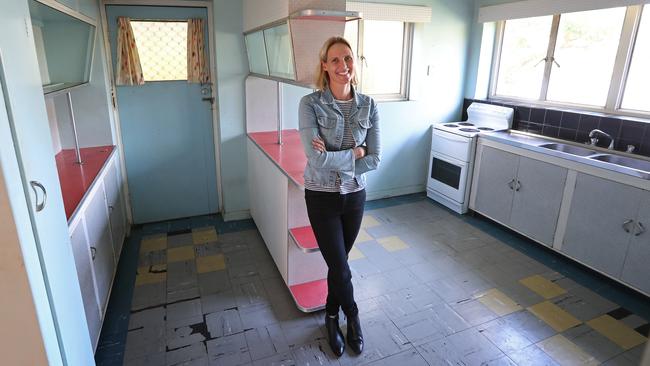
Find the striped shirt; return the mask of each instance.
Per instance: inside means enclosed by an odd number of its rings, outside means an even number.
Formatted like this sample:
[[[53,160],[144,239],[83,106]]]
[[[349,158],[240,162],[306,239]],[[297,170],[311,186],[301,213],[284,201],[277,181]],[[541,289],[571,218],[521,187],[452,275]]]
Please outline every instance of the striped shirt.
[[[324,187],[310,180],[305,180],[305,188],[313,191],[330,192],[337,192],[342,194],[346,194],[356,192],[362,190],[357,181],[356,178],[345,182],[341,182],[340,176],[337,176],[335,187]],[[344,129],[343,138],[341,146],[341,150],[352,149],[356,147],[351,128],[349,118],[351,110],[353,106],[354,99],[352,99],[345,101],[335,99],[336,103],[343,115],[344,119]]]

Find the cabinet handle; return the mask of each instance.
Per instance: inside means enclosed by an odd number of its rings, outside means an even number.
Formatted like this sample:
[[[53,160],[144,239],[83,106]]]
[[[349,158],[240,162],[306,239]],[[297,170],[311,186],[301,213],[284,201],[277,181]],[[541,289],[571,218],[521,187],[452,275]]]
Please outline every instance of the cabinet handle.
[[[633,223],[635,221],[631,219],[627,219],[622,225],[623,228],[626,233],[630,233],[630,231],[629,224]]]
[[[516,186],[515,191],[519,191],[520,190],[522,186],[520,181],[517,180],[516,182]]]
[[[90,247],[91,251],[91,256],[93,261],[95,260],[96,256],[96,247],[92,246]]]
[[[512,180],[507,183],[508,187],[512,190],[514,189],[514,185],[515,179],[514,177]]]
[[[113,212],[114,208],[114,206],[110,205],[107,207],[109,208],[109,212]]]
[[[646,230],[644,226],[641,222],[637,222],[637,227],[638,231],[633,235],[638,236],[644,233]]]
[[[35,194],[36,206],[36,212],[40,212],[41,211],[45,208],[47,197],[47,193],[45,188],[42,184],[37,181],[30,181],[30,185],[32,188]],[[38,191],[35,189],[38,188],[43,192],[43,198],[41,203],[38,203]]]

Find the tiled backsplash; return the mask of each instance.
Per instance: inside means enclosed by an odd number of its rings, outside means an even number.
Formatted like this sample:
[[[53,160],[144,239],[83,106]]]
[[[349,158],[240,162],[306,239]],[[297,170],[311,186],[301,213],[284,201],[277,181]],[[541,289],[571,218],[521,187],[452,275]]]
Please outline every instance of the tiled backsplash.
[[[583,113],[572,111],[565,111],[549,108],[541,108],[483,100],[464,99],[463,114],[463,120],[467,119],[467,107],[473,102],[485,103],[513,107],[515,111],[513,123],[513,129],[581,143],[589,141],[588,133],[594,129],[599,129],[611,135],[614,139],[614,150],[625,151],[629,144],[635,147],[633,153],[650,157],[650,123],[642,122],[637,119],[629,118],[622,116],[612,116],[595,113]],[[609,142],[604,139],[597,146],[607,147]]]

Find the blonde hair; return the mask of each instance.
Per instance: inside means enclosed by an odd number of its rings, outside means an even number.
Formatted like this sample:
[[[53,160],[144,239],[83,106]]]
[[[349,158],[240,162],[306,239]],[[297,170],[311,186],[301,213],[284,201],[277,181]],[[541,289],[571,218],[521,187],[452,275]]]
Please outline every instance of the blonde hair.
[[[327,55],[329,50],[333,45],[338,44],[342,44],[348,47],[352,52],[354,58],[354,52],[349,42],[343,37],[336,36],[332,37],[325,41],[319,53],[319,61],[317,66],[315,75],[316,75],[315,83],[316,89],[323,91],[328,87],[329,83],[329,76],[326,71],[323,70],[322,66],[322,62],[327,62]],[[357,80],[356,73],[355,71],[351,80],[351,85],[357,85]]]

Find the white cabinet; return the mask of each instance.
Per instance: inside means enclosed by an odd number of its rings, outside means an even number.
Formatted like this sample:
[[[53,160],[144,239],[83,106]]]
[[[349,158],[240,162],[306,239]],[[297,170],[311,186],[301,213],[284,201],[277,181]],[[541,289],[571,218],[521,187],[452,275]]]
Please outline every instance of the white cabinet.
[[[101,324],[101,311],[98,303],[96,290],[92,256],[90,246],[88,242],[84,220],[80,219],[77,223],[70,231],[71,243],[80,286],[91,341],[94,347],[100,334]]]
[[[566,254],[584,263],[615,278],[620,277],[637,215],[639,210],[639,204],[644,191],[627,185],[586,174],[578,173],[576,180],[575,191],[572,198],[566,231],[561,250]]]
[[[124,206],[121,190],[122,184],[119,172],[118,155],[116,151],[106,163],[89,190],[85,195],[74,215],[70,218],[69,227],[78,279],[80,284],[88,326],[88,330],[93,347],[96,347],[115,274],[120,251],[124,240],[126,226]]]
[[[517,155],[489,147],[482,147],[476,190],[475,210],[520,232],[540,242],[550,246],[553,242],[563,195],[568,169],[537,160]]]
[[[648,270],[650,261],[650,234],[647,229],[650,225],[650,192],[644,192],[641,203],[641,207],[631,230],[632,239],[629,246],[622,273],[621,280],[647,293],[650,293],[650,271]]]

